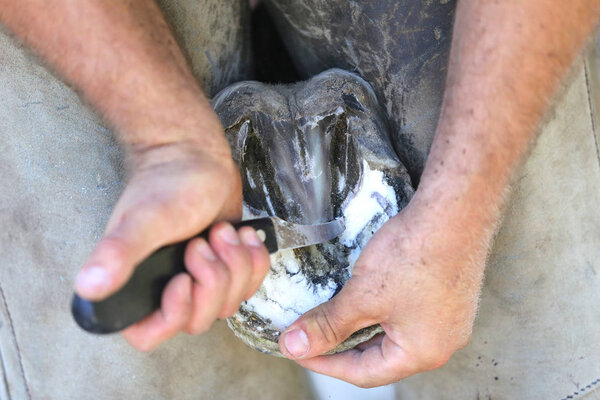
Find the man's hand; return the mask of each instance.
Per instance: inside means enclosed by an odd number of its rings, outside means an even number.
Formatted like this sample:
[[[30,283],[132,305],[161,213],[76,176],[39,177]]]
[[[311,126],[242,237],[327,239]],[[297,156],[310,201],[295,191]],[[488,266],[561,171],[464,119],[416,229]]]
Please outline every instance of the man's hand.
[[[131,169],[130,179],[110,218],[104,237],[97,245],[77,279],[76,290],[85,299],[99,300],[112,293],[124,284],[131,275],[136,264],[163,245],[188,238],[201,231],[214,221],[240,219],[241,191],[239,174],[226,147],[220,152],[207,152],[190,140],[160,146],[132,150],[130,159]],[[243,228],[237,233],[229,223],[219,223],[212,228],[208,243],[203,239],[195,239],[187,246],[185,261],[189,274],[181,274],[173,278],[163,294],[161,309],[143,321],[125,330],[122,334],[133,346],[141,350],[149,350],[183,330],[195,334],[208,330],[214,319],[232,316],[239,307],[240,302],[248,298],[257,290],[269,267],[269,255],[253,228]]]
[[[442,366],[455,351],[467,343],[475,315],[487,249],[499,217],[499,210],[511,177],[531,141],[549,101],[600,16],[600,0],[564,2],[559,0],[501,1],[462,0],[458,3],[444,99],[436,134],[419,187],[409,206],[385,225],[370,241],[357,261],[351,278],[341,292],[330,301],[310,311],[287,329],[280,339],[281,352],[306,367],[363,386],[374,386],[393,382],[413,374]],[[337,355],[321,356],[357,330],[380,322],[386,334],[356,348]]]
[[[475,247],[457,242],[457,235],[440,230],[434,215],[428,216],[426,209],[418,210],[414,202],[405,210],[384,225],[371,239],[356,262],[351,278],[342,290],[330,301],[308,312],[287,329],[280,340],[281,351],[301,365],[314,371],[342,379],[361,387],[371,387],[390,383],[414,374],[443,366],[455,351],[465,346],[469,339],[476,310],[486,252],[484,246]],[[386,333],[353,349],[336,355],[319,356],[335,347],[355,331],[377,323],[381,324]]]
[[[105,119],[127,151],[130,170],[129,181],[111,217],[102,240],[96,247],[77,280],[77,292],[85,299],[98,300],[116,291],[130,276],[136,264],[163,245],[185,239],[202,231],[213,222],[239,218],[241,203],[240,176],[232,160],[222,127],[189,67],[157,5],[154,0],[109,0],[74,2],[70,0],[23,0],[19,2],[0,0],[0,21],[27,43],[70,83],[74,85]],[[268,254],[251,229],[241,229],[237,234],[229,224],[221,223],[212,228],[208,243],[200,239],[193,241],[187,249],[185,260],[189,273],[174,277],[164,292],[161,310],[123,333],[136,348],[149,350],[183,329],[193,333],[204,332],[217,317],[231,316],[240,303],[257,289],[268,268]]]

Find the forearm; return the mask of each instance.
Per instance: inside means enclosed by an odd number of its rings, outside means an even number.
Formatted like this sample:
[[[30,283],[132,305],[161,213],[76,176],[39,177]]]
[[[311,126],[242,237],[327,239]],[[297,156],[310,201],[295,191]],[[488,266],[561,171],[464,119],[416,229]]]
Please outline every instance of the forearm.
[[[157,145],[184,139],[198,140],[207,146],[222,146],[223,138],[216,134],[219,124],[199,86],[196,82],[157,5],[151,0],[120,1],[116,0],[77,1],[63,0],[47,1],[41,0],[0,0],[0,21],[52,65],[57,72],[80,90],[87,99],[114,127],[125,145]]]
[[[572,62],[580,51],[585,40],[592,30],[600,13],[600,1],[528,1],[514,0],[498,2],[470,0],[461,0],[458,6],[446,88],[439,124],[426,167],[415,199],[416,203],[426,208],[442,226],[449,227],[448,237],[461,244],[468,243],[471,248],[460,248],[453,251],[486,251],[510,177],[524,154],[548,105]]]

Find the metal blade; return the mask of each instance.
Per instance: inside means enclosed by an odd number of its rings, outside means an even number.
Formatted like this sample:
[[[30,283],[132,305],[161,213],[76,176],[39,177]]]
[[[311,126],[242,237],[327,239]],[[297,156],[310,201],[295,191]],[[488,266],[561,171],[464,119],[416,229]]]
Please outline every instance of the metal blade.
[[[338,219],[327,223],[311,225],[300,225],[291,223],[275,217],[270,217],[274,225],[277,237],[277,244],[280,249],[290,249],[308,246],[328,241],[333,239],[341,234],[345,228],[343,218]]]

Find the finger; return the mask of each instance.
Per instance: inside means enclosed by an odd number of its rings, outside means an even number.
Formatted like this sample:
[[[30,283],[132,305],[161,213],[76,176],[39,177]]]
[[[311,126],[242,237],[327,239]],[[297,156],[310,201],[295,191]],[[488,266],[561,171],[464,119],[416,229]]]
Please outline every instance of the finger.
[[[98,243],[82,269],[77,276],[75,283],[75,290],[83,298],[94,301],[101,300],[117,289],[132,274],[126,266],[130,265],[127,247],[123,242],[109,238],[104,238]]]
[[[364,350],[354,349],[334,355],[317,357],[296,361],[302,366],[315,372],[334,377],[348,382],[360,387],[367,388],[389,384],[414,374],[420,371],[415,363],[411,362],[410,357],[403,350],[384,335],[380,344],[373,344]]]
[[[192,296],[193,310],[191,320],[187,326],[186,331],[191,334],[199,334],[208,330],[221,311],[225,301],[229,286],[230,279],[228,270],[212,250],[207,242],[202,238],[191,240],[187,247],[185,257],[185,263],[188,271],[194,279],[192,291]]]
[[[244,300],[246,300],[253,296],[255,292],[259,289],[270,267],[270,258],[269,253],[264,244],[254,229],[250,227],[241,227],[238,232],[242,241],[250,253],[252,271],[251,274]]]
[[[91,300],[101,300],[117,290],[130,278],[136,265],[160,246],[169,242],[176,241],[177,237],[172,237],[172,229],[168,229],[168,223],[159,201],[142,204],[130,199],[133,195],[125,193],[119,201],[112,216],[103,239],[98,243],[76,279],[76,292],[84,298]]]
[[[190,276],[182,273],[175,276],[167,285],[162,296],[161,309],[156,311],[147,318],[123,331],[122,335],[132,346],[141,351],[151,351],[161,343],[173,337],[186,326],[191,316],[192,306],[191,290],[192,282]]]
[[[238,234],[231,224],[223,222],[215,225],[211,230],[209,234],[209,238],[210,246],[229,271],[230,283],[225,302],[221,312],[218,318],[224,318],[229,317],[236,313],[246,294],[252,270],[252,262],[249,250],[242,243]]]
[[[361,283],[353,277],[346,284],[342,290],[329,301],[309,311],[303,315],[282,334],[279,340],[280,350],[286,357],[294,359],[303,359],[313,357],[324,353],[334,348],[356,331],[379,322],[377,317],[377,313],[372,310],[365,308],[363,292],[360,287]]]

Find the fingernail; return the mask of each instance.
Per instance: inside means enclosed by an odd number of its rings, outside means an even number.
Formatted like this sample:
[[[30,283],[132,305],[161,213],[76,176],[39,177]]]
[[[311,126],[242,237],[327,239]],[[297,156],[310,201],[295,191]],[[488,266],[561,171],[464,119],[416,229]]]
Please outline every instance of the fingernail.
[[[247,229],[240,231],[240,235],[243,242],[247,245],[253,247],[260,247],[263,243],[262,241],[254,229]]]
[[[91,291],[102,289],[108,286],[109,282],[109,275],[107,271],[103,268],[99,266],[93,266],[88,268],[87,268],[80,272],[76,279],[76,287],[81,288],[85,288],[85,290],[93,290]]]
[[[211,249],[207,242],[203,239],[199,239],[196,245],[196,251],[202,255],[202,257],[209,261],[213,262],[217,260],[217,258],[213,251]]]
[[[285,334],[284,339],[284,344],[287,350],[290,354],[296,358],[299,358],[307,354],[310,348],[308,338],[304,331],[300,329],[295,329]]]
[[[239,245],[240,241],[237,233],[235,229],[230,225],[225,225],[219,232],[219,236],[226,242],[229,244],[234,245]]]

